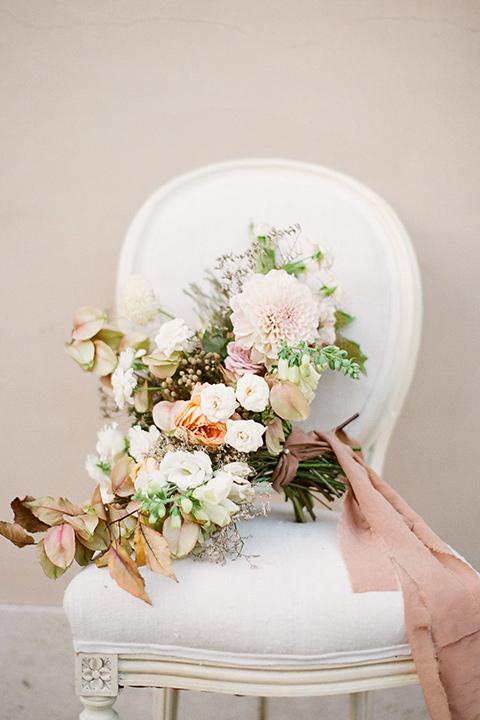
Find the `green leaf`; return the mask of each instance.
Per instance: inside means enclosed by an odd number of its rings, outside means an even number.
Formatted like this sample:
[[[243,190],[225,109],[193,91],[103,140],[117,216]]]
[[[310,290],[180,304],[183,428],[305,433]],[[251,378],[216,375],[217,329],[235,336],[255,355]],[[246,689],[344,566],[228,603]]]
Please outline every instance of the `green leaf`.
[[[347,326],[353,322],[355,318],[347,313],[341,310],[335,310],[335,330],[337,331]]]
[[[224,336],[221,331],[214,329],[213,332],[206,330],[203,335],[202,340],[202,344],[205,351],[207,352],[218,353],[223,361],[227,355],[227,346],[230,340]]]
[[[348,359],[356,362],[360,366],[360,370],[364,375],[368,375],[364,365],[367,359],[367,356],[363,354],[358,343],[355,342],[346,338],[339,333],[336,334],[336,345],[342,350],[346,351]]]

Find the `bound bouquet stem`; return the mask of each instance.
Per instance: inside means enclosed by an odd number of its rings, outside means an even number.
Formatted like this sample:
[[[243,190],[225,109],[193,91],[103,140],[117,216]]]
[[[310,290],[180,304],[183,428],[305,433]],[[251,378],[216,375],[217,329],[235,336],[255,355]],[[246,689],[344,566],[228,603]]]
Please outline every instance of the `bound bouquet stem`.
[[[207,289],[194,284],[187,289],[198,311],[199,321],[195,329],[162,308],[150,283],[142,276],[132,276],[122,289],[122,330],[109,324],[107,314],[94,307],[82,307],[75,313],[73,334],[65,349],[83,370],[99,376],[105,415],[113,420],[99,431],[95,452],[88,456],[85,467],[96,485],[91,499],[79,506],[63,498],[16,498],[12,504],[14,523],[0,522],[0,533],[20,547],[35,543],[40,564],[49,577],[60,577],[72,563],[106,565],[120,586],[149,603],[140,567],[145,565],[153,571],[175,578],[171,560],[214,547],[221,530],[224,536],[238,518],[254,514],[256,498],[272,490],[283,491],[287,500],[292,501],[297,522],[314,516],[315,500],[327,505],[344,493],[343,471],[330,447],[318,447],[304,457],[295,443],[296,423],[306,419],[322,373],[329,370],[358,381],[366,360],[357,343],[344,337],[343,331],[354,319],[340,308],[340,288],[330,273],[331,261],[327,252],[302,237],[299,225],[282,230],[251,228],[251,242],[245,253],[222,255],[214,271],[206,275]],[[290,469],[287,483],[283,469],[288,453]],[[31,534],[44,533],[37,542]]]

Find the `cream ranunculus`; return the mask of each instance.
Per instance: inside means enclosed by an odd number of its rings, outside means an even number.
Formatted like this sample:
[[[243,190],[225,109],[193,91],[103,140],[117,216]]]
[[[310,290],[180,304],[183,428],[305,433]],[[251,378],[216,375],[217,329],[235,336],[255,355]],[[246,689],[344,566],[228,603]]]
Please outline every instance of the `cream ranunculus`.
[[[308,287],[283,270],[272,270],[265,275],[255,274],[244,284],[242,292],[232,297],[230,302],[233,312],[231,317],[236,341],[243,349],[250,350],[252,362],[262,362],[270,366],[277,358],[281,342],[286,341],[291,347],[302,341],[312,342],[317,338],[319,321],[319,301]]]
[[[249,452],[257,450],[263,443],[263,434],[266,429],[262,424],[251,420],[227,420],[227,431],[225,437],[225,443],[233,447],[240,452]]]
[[[235,411],[237,404],[235,397],[235,390],[221,383],[204,386],[200,394],[201,408],[202,412],[210,422],[226,422],[232,415]]]
[[[208,454],[202,451],[187,452],[178,450],[180,451],[168,451],[161,462],[159,466],[167,482],[175,483],[181,492],[185,492],[189,489],[194,488],[209,480],[212,476],[212,466]]]
[[[131,427],[128,433],[129,445],[129,452],[136,462],[141,462],[153,447],[160,436],[158,428],[153,425],[151,425],[148,431],[144,430],[138,425]]]
[[[253,412],[261,412],[267,407],[269,399],[269,386],[263,377],[248,373],[240,377],[237,383],[236,390],[236,396],[242,407]]]
[[[189,350],[194,333],[188,328],[183,319],[179,318],[163,323],[155,339],[155,342],[159,351],[169,358],[175,353]]]

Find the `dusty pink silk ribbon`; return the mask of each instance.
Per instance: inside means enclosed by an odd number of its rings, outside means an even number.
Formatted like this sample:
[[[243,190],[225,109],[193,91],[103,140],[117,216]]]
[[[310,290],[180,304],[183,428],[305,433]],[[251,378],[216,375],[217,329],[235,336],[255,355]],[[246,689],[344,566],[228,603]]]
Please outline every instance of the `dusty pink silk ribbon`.
[[[324,453],[326,448],[333,450],[346,476],[348,488],[339,525],[340,544],[354,592],[398,590],[400,584],[404,599],[407,635],[431,720],[480,720],[480,580],[478,574],[449,548],[407,504],[402,498],[379,477],[352,448],[356,443],[343,432],[313,433],[306,434],[296,428],[286,442],[287,453],[282,456],[275,477],[276,487],[285,486],[293,477],[300,461]]]

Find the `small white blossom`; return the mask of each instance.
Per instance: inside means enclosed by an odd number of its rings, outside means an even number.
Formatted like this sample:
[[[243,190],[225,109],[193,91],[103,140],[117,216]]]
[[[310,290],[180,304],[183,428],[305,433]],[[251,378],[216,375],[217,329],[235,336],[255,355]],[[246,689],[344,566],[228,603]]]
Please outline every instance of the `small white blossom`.
[[[210,422],[226,422],[235,411],[237,404],[235,397],[235,390],[221,383],[212,385],[208,385],[201,390],[201,408],[202,412]]]
[[[128,432],[129,446],[129,452],[136,462],[141,462],[153,447],[160,436],[158,428],[153,425],[150,427],[148,431],[142,429],[139,425],[132,426]]]
[[[200,451],[189,452],[183,451],[168,451],[161,462],[159,467],[167,482],[175,483],[181,492],[184,492],[191,488],[194,488],[208,480],[212,477],[212,468],[211,461],[207,453]]]
[[[192,494],[197,500],[206,501],[217,504],[219,503],[228,497],[232,487],[233,481],[233,477],[230,473],[222,471],[217,471],[213,477],[205,483],[195,488]]]
[[[108,492],[111,480],[109,474],[107,473],[100,467],[101,461],[99,457],[95,455],[88,455],[85,462],[85,467],[88,474],[99,486],[102,499],[104,503],[110,502],[114,499],[114,495]]]
[[[247,373],[238,379],[236,390],[236,396],[242,407],[253,412],[261,412],[267,407],[269,399],[269,386],[263,377],[249,373]]]
[[[183,319],[179,318],[163,323],[155,339],[158,350],[164,354],[169,359],[174,353],[183,351],[188,353],[194,333],[188,328]]]
[[[327,303],[322,301],[320,304],[319,313],[319,325],[317,338],[317,342],[322,345],[330,345],[335,343],[336,334],[335,329],[335,308]]]
[[[230,524],[233,514],[237,512],[239,508],[236,504],[227,498],[218,503],[209,502],[204,500],[200,501],[201,509],[193,511],[194,516],[199,520],[205,520],[220,527],[224,527],[229,524]]]
[[[266,429],[263,425],[252,420],[239,420],[237,421],[227,420],[227,431],[225,437],[225,443],[233,447],[240,452],[249,452],[257,450],[263,443],[263,434]]]
[[[121,300],[126,313],[130,320],[138,324],[143,326],[155,319],[157,315],[159,307],[154,291],[149,281],[144,277],[140,275],[132,275],[124,284],[121,289]]]
[[[137,384],[137,381],[132,366],[133,361],[138,355],[133,348],[128,348],[121,352],[119,356],[118,364],[111,377],[112,386],[114,393],[114,399],[117,406],[121,411],[125,408],[126,403],[133,404],[133,392]]]
[[[167,482],[165,477],[158,465],[157,461],[153,458],[148,458],[143,462],[141,467],[136,474],[134,481],[134,486],[136,491],[140,491],[146,494],[149,492],[155,492],[162,488]]]
[[[96,450],[102,463],[107,463],[112,465],[125,451],[126,442],[123,433],[117,429],[118,427],[118,423],[113,423],[110,426],[106,425],[98,432],[98,440],[96,446]]]

